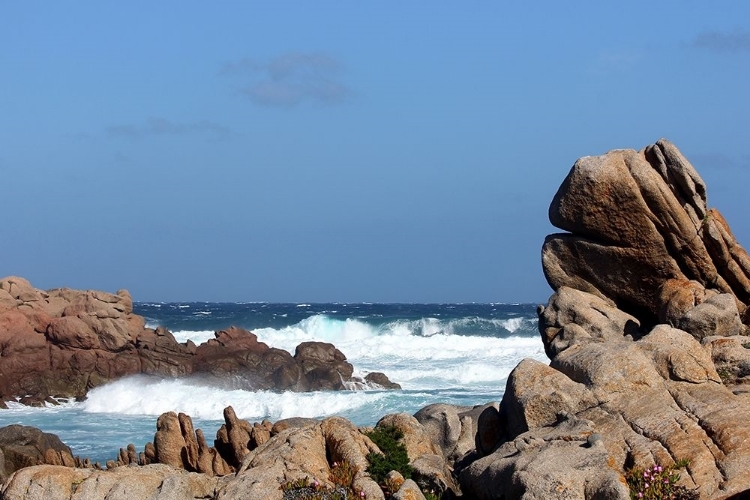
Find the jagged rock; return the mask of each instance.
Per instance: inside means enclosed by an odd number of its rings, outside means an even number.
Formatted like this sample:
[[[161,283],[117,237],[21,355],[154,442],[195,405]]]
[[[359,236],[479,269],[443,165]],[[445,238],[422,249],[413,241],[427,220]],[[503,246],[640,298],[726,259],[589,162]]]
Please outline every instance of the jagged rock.
[[[546,353],[551,358],[578,342],[587,342],[590,338],[615,341],[625,338],[631,338],[638,335],[640,324],[638,319],[617,309],[612,302],[589,293],[563,286],[557,292],[546,308],[540,310],[539,327]]]
[[[334,462],[346,461],[357,470],[352,485],[356,490],[364,492],[368,497],[379,498],[382,494],[378,485],[369,476],[366,472],[368,466],[367,455],[372,452],[380,452],[378,448],[368,437],[363,434],[349,421],[340,417],[330,417],[320,422],[320,430],[324,439],[328,457]]]
[[[161,415],[157,421],[157,431],[154,437],[155,458],[153,462],[168,465],[181,469],[185,468],[183,460],[184,452],[186,444],[182,432],[178,415],[174,412],[168,412]]]
[[[215,449],[208,446],[203,431],[200,429],[196,429],[196,438],[198,449],[198,458],[196,467],[198,472],[213,475],[215,474],[213,465],[215,457],[217,453]]]
[[[750,390],[750,339],[746,336],[733,336],[731,337],[705,337],[702,342],[703,347],[707,350],[722,381],[736,394],[748,394]]]
[[[318,424],[320,422],[316,419],[301,417],[291,417],[293,418],[282,419],[273,424],[271,432],[273,436],[286,429],[296,427],[304,427]]]
[[[675,326],[689,333],[699,340],[709,336],[735,336],[743,333],[743,327],[734,297],[729,294],[715,294],[688,311],[681,317],[677,319]]]
[[[216,499],[226,500],[242,498],[282,499],[280,485],[288,482],[300,480],[307,477],[316,479],[322,486],[332,486],[328,480],[329,465],[326,458],[325,442],[319,426],[292,428],[283,431],[262,446],[248,453],[236,475],[222,478],[220,492]]]
[[[227,445],[231,452],[230,457],[226,457],[229,464],[236,468],[242,462],[245,455],[250,451],[248,446],[252,429],[246,421],[238,419],[233,408],[231,406],[224,408],[224,417],[226,425],[228,441]]]
[[[198,471],[198,455],[199,457],[198,443],[191,418],[187,415],[183,413],[179,413],[178,418],[181,434],[185,443],[182,454],[182,461],[186,470],[193,471]]]

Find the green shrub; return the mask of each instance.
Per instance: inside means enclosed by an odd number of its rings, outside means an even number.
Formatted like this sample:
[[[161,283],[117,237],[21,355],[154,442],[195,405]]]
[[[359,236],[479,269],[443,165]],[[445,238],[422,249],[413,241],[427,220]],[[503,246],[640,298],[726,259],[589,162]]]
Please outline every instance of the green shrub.
[[[409,463],[409,458],[405,447],[400,441],[403,437],[403,433],[394,426],[377,427],[367,435],[379,448],[382,451],[383,455],[376,453],[368,453],[367,458],[369,465],[367,471],[374,480],[379,484],[383,484],[386,476],[390,471],[394,470],[398,472],[406,479],[411,478],[413,470]]]

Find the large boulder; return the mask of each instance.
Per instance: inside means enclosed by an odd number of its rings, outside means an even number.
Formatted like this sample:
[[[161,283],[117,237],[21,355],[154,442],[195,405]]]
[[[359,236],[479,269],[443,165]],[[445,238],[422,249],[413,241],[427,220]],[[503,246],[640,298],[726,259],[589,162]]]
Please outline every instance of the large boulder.
[[[653,323],[659,315],[658,293],[662,284],[669,279],[694,280],[706,288],[735,296],[740,314],[744,314],[750,301],[750,258],[736,241],[719,211],[707,209],[705,184],[693,167],[671,143],[663,139],[639,152],[632,150],[614,150],[602,156],[580,158],[575,164],[553,199],[549,212],[551,224],[569,233],[548,235],[543,247],[542,260],[545,276],[555,291],[564,286],[588,292],[612,302],[623,311]]]
[[[75,463],[70,448],[61,441],[56,435],[47,433],[33,427],[14,424],[0,428],[0,483],[5,481],[10,474],[25,467],[42,464],[73,466]]]

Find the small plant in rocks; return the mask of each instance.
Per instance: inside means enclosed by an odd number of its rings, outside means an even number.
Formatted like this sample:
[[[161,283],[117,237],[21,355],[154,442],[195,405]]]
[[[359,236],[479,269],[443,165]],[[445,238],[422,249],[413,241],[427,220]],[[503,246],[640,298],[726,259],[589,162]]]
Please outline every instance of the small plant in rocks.
[[[630,496],[632,500],[691,500],[696,498],[695,492],[677,484],[680,478],[680,470],[689,464],[689,460],[679,460],[673,464],[665,467],[658,465],[654,465],[646,469],[635,467],[627,471],[625,477],[630,490]]]
[[[357,471],[356,467],[345,460],[340,462],[334,462],[331,467],[329,474],[329,479],[335,486],[332,488],[322,485],[319,481],[306,477],[302,479],[285,483],[281,485],[284,500],[351,500],[364,498],[364,492],[355,490],[352,484]]]
[[[409,458],[404,444],[399,441],[403,438],[403,434],[399,429],[394,426],[381,426],[366,434],[378,447],[383,454],[373,453],[368,453],[367,458],[369,465],[367,471],[374,480],[379,484],[383,485],[387,474],[391,471],[397,471],[406,479],[410,478],[413,470],[409,463]]]

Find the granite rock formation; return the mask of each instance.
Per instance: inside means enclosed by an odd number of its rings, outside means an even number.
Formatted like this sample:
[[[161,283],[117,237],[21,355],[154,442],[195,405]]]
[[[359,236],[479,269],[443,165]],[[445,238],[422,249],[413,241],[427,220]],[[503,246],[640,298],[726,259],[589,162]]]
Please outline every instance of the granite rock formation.
[[[11,473],[19,469],[40,464],[60,465],[74,467],[76,463],[69,448],[54,434],[45,433],[38,429],[32,427],[19,425],[11,425],[0,428],[0,483],[5,481]]]
[[[232,383],[234,388],[306,391],[346,389],[367,382],[352,377],[353,368],[344,355],[330,343],[307,342],[299,346],[295,355],[259,342],[253,333],[234,327],[216,333],[215,338],[198,346],[191,342],[179,343],[166,328],[146,329],[144,318],[133,313],[131,295],[122,289],[115,294],[96,291],[80,291],[68,289],[38,290],[23,278],[7,277],[0,280],[0,402],[17,398],[26,403],[39,403],[52,397],[84,397],[89,389],[127,375],[142,374],[174,377],[198,375],[217,384]],[[381,374],[371,374],[385,388],[399,388]]]
[[[477,458],[458,474],[464,492],[480,499],[525,498],[630,499],[623,473],[632,466],[671,465],[682,458],[689,461],[680,483],[698,499],[744,498],[750,491],[750,401],[743,386],[750,371],[747,330],[750,295],[750,260],[717,210],[706,208],[706,187],[696,171],[671,142],[661,140],[641,151],[615,150],[602,156],[579,158],[550,204],[550,222],[569,233],[548,235],[541,252],[544,273],[555,292],[546,307],[539,307],[539,328],[550,365],[526,359],[512,371],[498,413],[479,428],[479,435],[493,429],[498,437],[495,446],[476,446]]]

